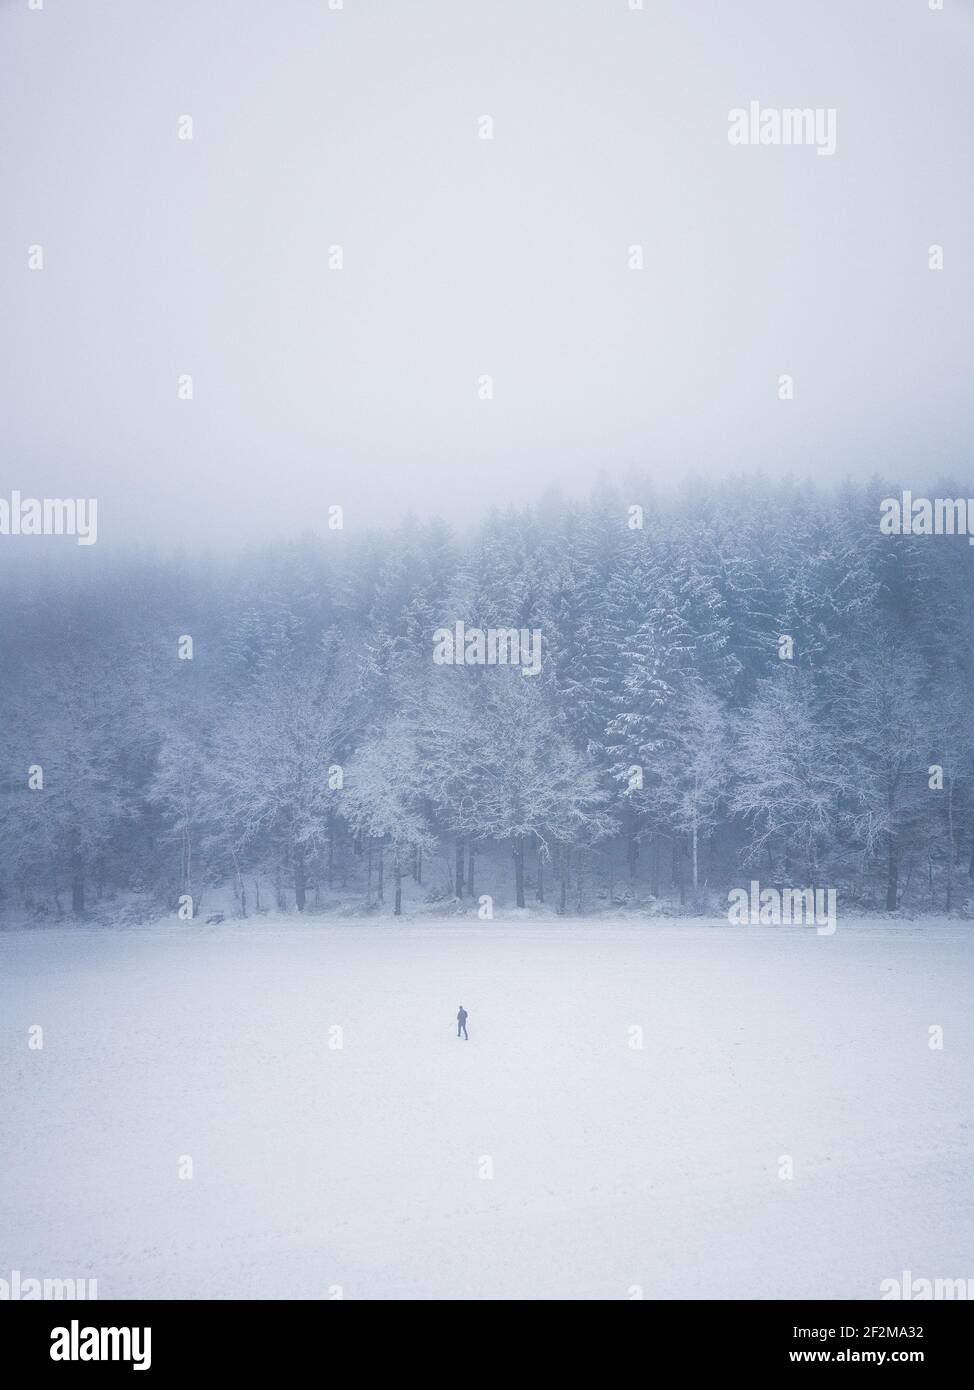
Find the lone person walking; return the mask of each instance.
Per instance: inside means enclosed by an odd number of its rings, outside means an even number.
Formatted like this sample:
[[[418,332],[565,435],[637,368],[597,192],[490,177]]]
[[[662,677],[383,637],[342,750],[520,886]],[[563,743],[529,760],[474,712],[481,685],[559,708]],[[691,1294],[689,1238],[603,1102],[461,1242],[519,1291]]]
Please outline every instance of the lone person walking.
[[[461,1030],[465,1040],[469,1040],[467,1032],[466,1023],[468,1014],[461,1003],[457,1016],[457,1033],[458,1039],[461,1035]]]

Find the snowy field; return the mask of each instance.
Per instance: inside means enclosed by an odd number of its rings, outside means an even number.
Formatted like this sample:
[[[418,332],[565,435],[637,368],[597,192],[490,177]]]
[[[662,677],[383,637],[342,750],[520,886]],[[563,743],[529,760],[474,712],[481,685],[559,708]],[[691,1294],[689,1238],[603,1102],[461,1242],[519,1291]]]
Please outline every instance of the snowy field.
[[[0,1277],[97,1277],[99,1297],[326,1297],[338,1285],[346,1298],[604,1298],[651,1297],[877,1298],[883,1278],[974,1276],[971,1156],[974,1061],[974,932],[956,922],[842,924],[831,939],[804,928],[730,928],[726,924],[562,922],[299,924],[289,921],[112,931],[71,928],[0,933],[0,1049],[2,1053]],[[461,1001],[469,1012],[470,1042],[456,1040],[454,1016]],[[28,1049],[28,1028],[43,1025],[44,1049]],[[944,1028],[943,1050],[929,1047],[930,1026]],[[779,1178],[781,1156],[792,1157],[794,1178]],[[192,1179],[178,1177],[182,1155],[193,1160]]]

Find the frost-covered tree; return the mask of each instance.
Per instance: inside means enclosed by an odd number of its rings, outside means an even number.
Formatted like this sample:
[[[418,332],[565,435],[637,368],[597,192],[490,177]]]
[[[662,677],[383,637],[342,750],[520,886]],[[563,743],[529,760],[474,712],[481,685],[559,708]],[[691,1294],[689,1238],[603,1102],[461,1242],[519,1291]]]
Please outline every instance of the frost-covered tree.
[[[0,828],[8,869],[23,888],[50,892],[57,904],[66,885],[69,889],[73,913],[85,913],[92,876],[102,883],[113,876],[113,860],[128,824],[137,816],[140,767],[139,728],[120,654],[109,649],[102,655],[115,657],[116,667],[96,667],[77,652],[67,652],[58,662],[24,670],[17,694],[10,700],[3,723],[4,790]]]
[[[555,715],[542,683],[511,668],[499,667],[485,673],[476,688],[479,737],[470,770],[473,793],[461,803],[459,821],[475,838],[495,840],[511,844],[517,907],[525,907],[525,855],[531,843],[548,859],[553,842],[567,849],[578,842],[595,843],[614,827],[607,805],[608,797],[592,764],[559,730]]]
[[[972,709],[970,684],[965,671],[949,665],[942,673],[925,707],[929,714],[928,745],[932,761],[928,764],[925,801],[935,843],[943,844],[944,882],[944,906],[947,913],[953,909],[957,861],[959,857],[959,837],[964,826],[970,836],[971,801],[974,784],[974,713]],[[974,847],[969,862],[969,874],[974,868]]]
[[[394,914],[402,915],[402,875],[410,855],[418,850],[430,851],[435,844],[435,836],[425,814],[428,792],[414,725],[401,715],[393,718],[385,728],[366,738],[348,766],[343,797],[343,814],[355,830],[390,848],[394,881]]]
[[[353,719],[340,649],[333,644],[309,663],[296,665],[294,660],[266,663],[250,685],[219,722],[213,738],[207,809],[217,843],[231,859],[242,892],[242,863],[269,861],[276,875],[289,874],[299,912],[306,907],[309,857],[326,841],[336,800],[341,794],[342,768]]]
[[[744,820],[749,835],[744,859],[751,864],[765,855],[772,876],[782,873],[789,880],[796,871],[809,876],[814,884],[823,858],[835,835],[844,773],[837,744],[822,720],[817,718],[810,684],[798,670],[784,666],[760,683],[753,705],[739,718],[734,760],[733,811]]]
[[[201,849],[213,805],[207,796],[212,754],[205,730],[198,720],[195,726],[189,728],[175,724],[166,729],[158,753],[153,781],[149,793],[149,802],[160,811],[164,838],[174,845],[177,857],[176,883],[178,895],[189,895],[193,900],[194,914],[198,910]]]
[[[902,866],[921,821],[926,796],[932,721],[927,705],[926,677],[921,657],[912,642],[905,642],[893,628],[878,624],[858,631],[836,673],[838,693],[833,706],[842,730],[843,811],[842,828],[869,861],[881,857],[885,871],[885,902],[888,912],[898,908]]]
[[[717,827],[722,802],[730,780],[728,720],[722,702],[698,680],[682,682],[669,713],[665,749],[657,764],[659,781],[657,800],[669,825],[688,842],[690,850],[691,878],[694,894],[699,890],[699,852],[701,840]]]

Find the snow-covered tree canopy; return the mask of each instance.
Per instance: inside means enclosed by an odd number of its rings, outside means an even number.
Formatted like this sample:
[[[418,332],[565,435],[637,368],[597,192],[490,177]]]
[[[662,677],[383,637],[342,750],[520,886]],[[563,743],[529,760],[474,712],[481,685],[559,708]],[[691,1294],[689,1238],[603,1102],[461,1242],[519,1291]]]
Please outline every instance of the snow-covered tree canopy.
[[[460,541],[439,524],[412,521],[386,536],[322,535],[224,563],[81,557],[88,568],[80,584],[73,557],[38,573],[29,588],[12,578],[0,617],[4,677],[0,689],[0,902],[37,911],[84,910],[133,889],[167,907],[231,882],[243,912],[273,891],[280,906],[306,908],[334,889],[384,902],[385,871],[436,896],[543,895],[546,868],[610,899],[622,881],[657,896],[705,893],[760,865],[764,878],[828,875],[848,891],[895,907],[907,890],[950,905],[974,862],[971,550],[963,537],[880,534],[880,498],[897,490],[887,482],[827,491],[739,480],[661,498],[645,483],[622,494],[603,487],[588,504],[495,513]],[[433,661],[435,632],[462,633],[453,665]]]

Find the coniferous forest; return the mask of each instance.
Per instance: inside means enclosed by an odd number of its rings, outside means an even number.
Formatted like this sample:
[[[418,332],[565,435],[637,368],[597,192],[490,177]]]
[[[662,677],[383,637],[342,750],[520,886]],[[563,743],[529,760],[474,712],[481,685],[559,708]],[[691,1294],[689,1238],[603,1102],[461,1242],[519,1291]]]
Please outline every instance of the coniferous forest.
[[[62,550],[2,575],[2,918],[143,921],[169,914],[346,913],[523,909],[565,913],[723,911],[729,887],[749,882],[834,886],[843,911],[963,912],[974,891],[974,721],[971,716],[974,556],[965,536],[881,535],[880,502],[900,485],[881,479],[829,489],[751,477],[659,495],[648,484],[600,485],[583,504],[549,496],[535,509],[501,511],[452,531],[440,521],[408,517],[393,531],[369,531],[351,516],[298,540],[223,558]],[[541,634],[541,668],[434,662],[434,633],[462,622],[470,629],[525,629]]]

